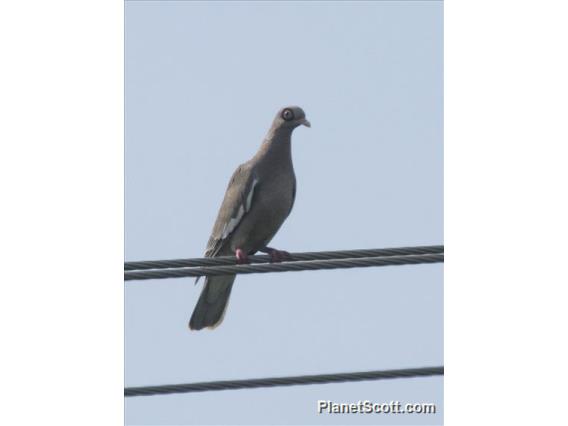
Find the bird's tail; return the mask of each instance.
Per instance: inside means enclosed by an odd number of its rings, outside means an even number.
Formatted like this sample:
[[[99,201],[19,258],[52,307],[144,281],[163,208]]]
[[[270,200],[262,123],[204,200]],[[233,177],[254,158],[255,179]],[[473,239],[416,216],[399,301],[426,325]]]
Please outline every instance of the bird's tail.
[[[233,283],[235,279],[236,275],[229,275],[225,276],[208,276],[205,281],[203,289],[194,310],[189,323],[189,328],[193,330],[199,330],[206,327],[214,328],[220,324],[224,317]]]

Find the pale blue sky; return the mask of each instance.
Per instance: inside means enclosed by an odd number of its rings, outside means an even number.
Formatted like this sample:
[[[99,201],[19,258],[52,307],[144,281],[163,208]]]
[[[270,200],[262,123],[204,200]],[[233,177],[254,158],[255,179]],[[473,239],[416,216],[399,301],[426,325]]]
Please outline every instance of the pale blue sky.
[[[298,186],[295,208],[271,245],[291,251],[372,248],[443,243],[442,46],[442,3],[425,1],[383,2],[259,2],[126,2],[126,126],[126,260],[201,257],[229,178],[236,166],[254,155],[278,108],[293,103],[303,107],[313,127],[297,129],[293,136],[293,154]],[[443,365],[443,303],[442,264],[400,267],[238,276],[224,323],[214,331],[190,332],[186,325],[201,288],[190,279],[128,282],[125,295],[125,378],[126,386]],[[442,420],[442,377],[298,387],[126,398],[126,424],[440,424]],[[435,402],[439,415],[362,416],[316,415],[316,402],[321,398],[347,403],[367,399],[377,402]]]

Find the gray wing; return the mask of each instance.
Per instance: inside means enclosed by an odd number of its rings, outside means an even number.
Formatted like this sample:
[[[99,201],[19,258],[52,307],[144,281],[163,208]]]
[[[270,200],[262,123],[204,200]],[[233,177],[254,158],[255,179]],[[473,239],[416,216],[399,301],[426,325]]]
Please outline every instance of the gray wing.
[[[231,178],[215,223],[205,253],[205,257],[213,257],[217,255],[225,245],[240,223],[245,215],[250,209],[255,188],[258,183],[258,180],[251,166],[247,163],[239,166]]]

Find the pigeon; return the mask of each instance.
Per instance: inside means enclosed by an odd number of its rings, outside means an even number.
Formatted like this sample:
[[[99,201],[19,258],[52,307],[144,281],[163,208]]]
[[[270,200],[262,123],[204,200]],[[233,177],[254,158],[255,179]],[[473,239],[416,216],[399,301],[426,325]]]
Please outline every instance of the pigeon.
[[[257,153],[248,161],[240,165],[231,177],[205,252],[205,257],[235,255],[237,264],[249,263],[248,256],[258,251],[269,254],[272,262],[278,262],[283,260],[290,254],[267,246],[292,210],[296,191],[296,183],[291,154],[291,136],[294,129],[301,125],[312,127],[302,109],[297,106],[287,106],[278,112]],[[190,320],[188,327],[192,330],[217,327],[223,320],[225,314],[235,275],[206,277],[203,288]]]

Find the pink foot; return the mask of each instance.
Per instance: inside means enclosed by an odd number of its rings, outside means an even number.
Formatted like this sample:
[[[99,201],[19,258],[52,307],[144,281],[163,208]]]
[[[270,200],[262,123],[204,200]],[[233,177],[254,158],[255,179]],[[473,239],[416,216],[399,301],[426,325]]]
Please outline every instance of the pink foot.
[[[290,258],[291,256],[289,252],[282,250],[278,250],[273,248],[267,247],[261,250],[261,251],[270,255],[272,264],[273,263],[279,263]]]
[[[248,256],[242,249],[238,248],[235,252],[235,255],[237,260],[237,264],[246,264],[250,263],[248,257]]]

